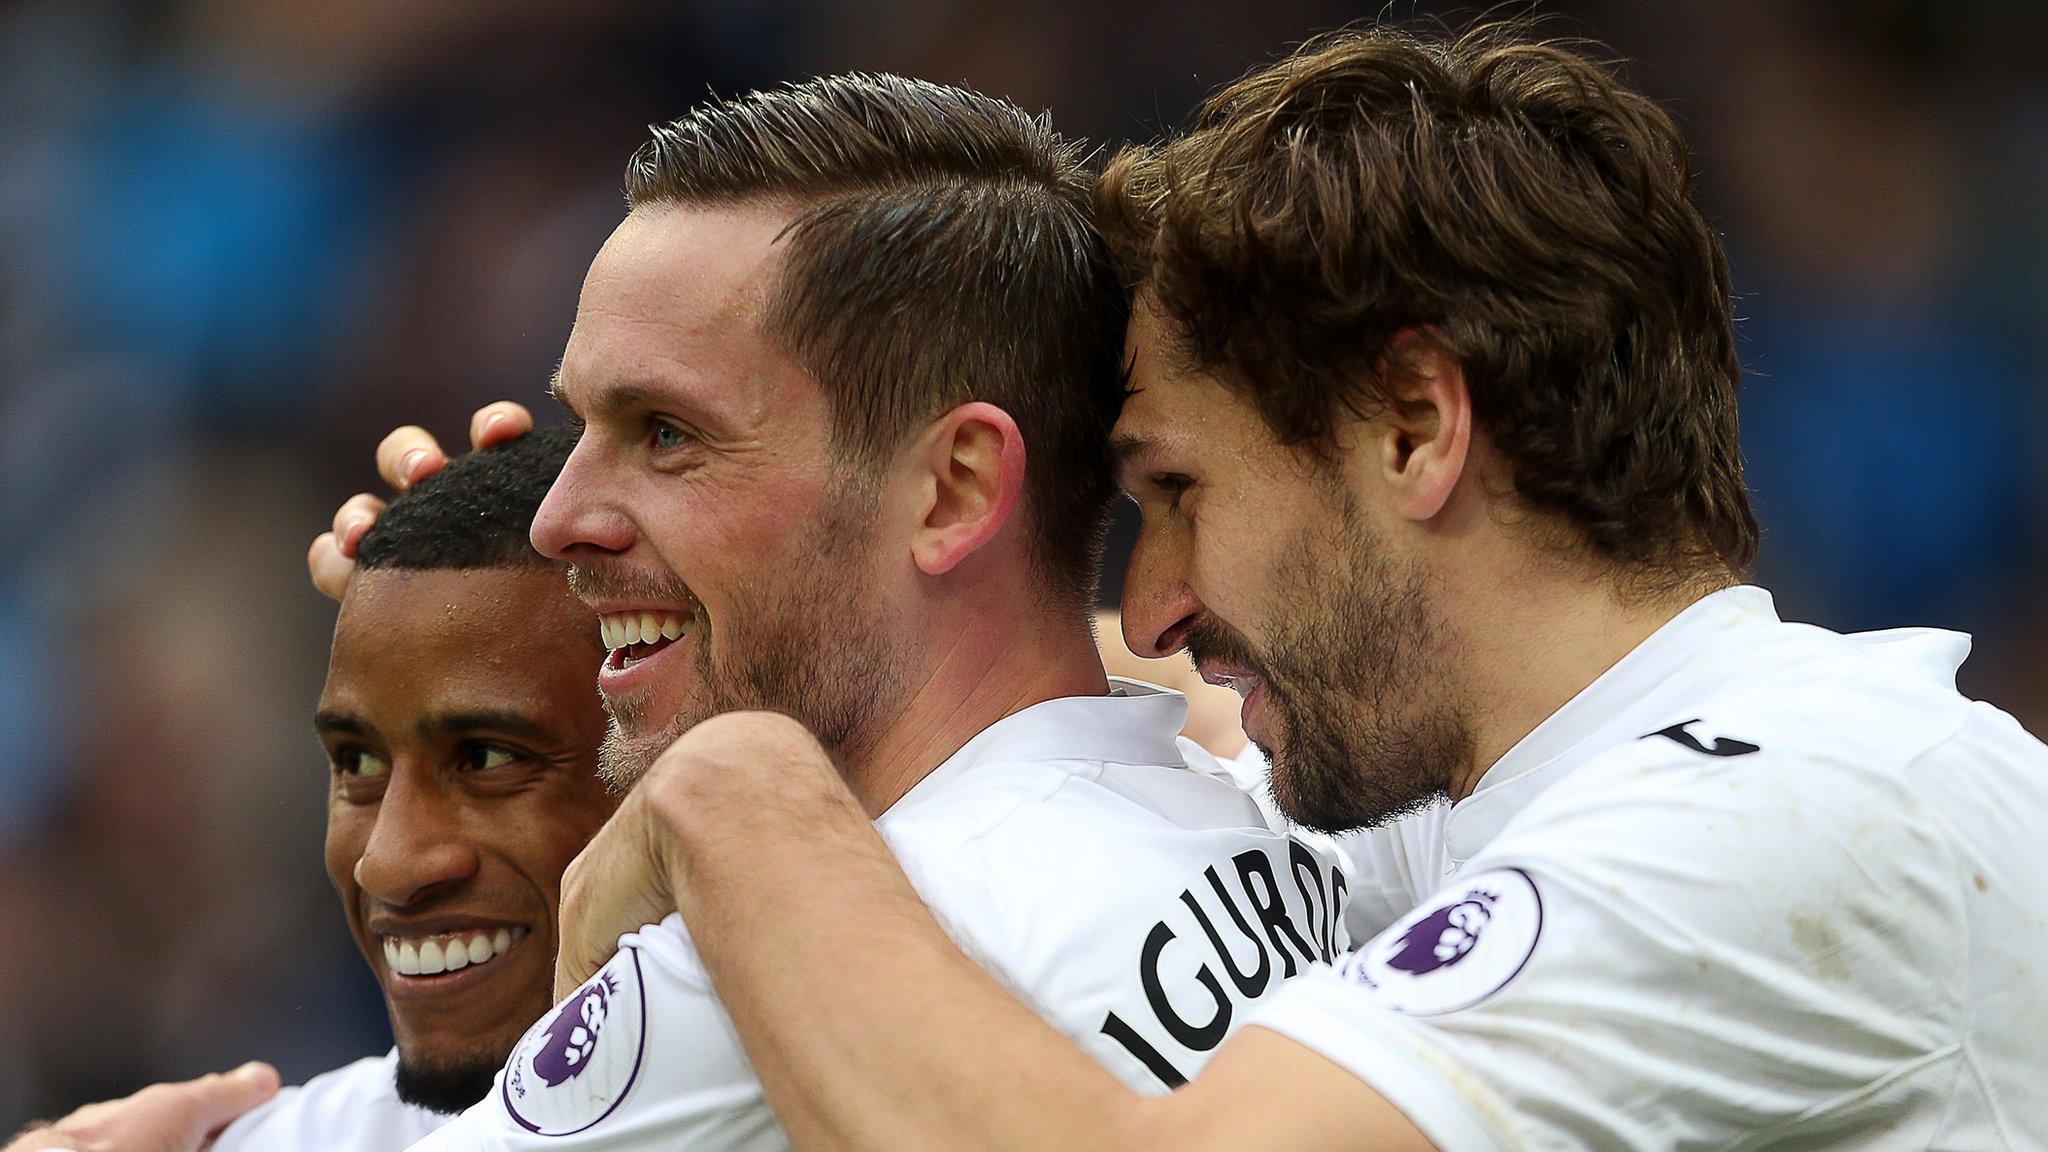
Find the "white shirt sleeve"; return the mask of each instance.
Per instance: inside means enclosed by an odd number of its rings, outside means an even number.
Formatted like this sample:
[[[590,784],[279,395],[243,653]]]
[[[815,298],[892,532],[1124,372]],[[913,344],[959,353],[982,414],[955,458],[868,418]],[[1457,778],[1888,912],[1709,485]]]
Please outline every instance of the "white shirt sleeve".
[[[521,1040],[489,1097],[418,1145],[415,1149],[691,1149],[706,1152],[770,1152],[788,1147],[727,1016],[714,994],[678,915],[622,938],[620,952],[589,982],[538,1022]]]
[[[1810,755],[1705,755],[1637,743],[1591,763],[1540,797],[1446,887],[1338,966],[1294,981],[1254,1011],[1251,1023],[1286,1034],[1370,1082],[1443,1149],[1707,1149],[1824,1135],[1830,1146],[1942,1112],[1913,1105],[1950,1088],[1959,1072],[1956,973],[1963,967],[1961,885],[1941,827],[1895,778]],[[1883,1147],[1927,1147],[1933,1130],[1892,1130]]]

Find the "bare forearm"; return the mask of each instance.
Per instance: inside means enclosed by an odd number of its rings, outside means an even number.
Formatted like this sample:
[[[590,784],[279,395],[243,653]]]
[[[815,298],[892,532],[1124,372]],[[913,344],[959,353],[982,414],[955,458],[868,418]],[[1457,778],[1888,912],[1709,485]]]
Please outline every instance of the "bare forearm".
[[[720,779],[699,780],[710,788],[675,787],[655,807],[666,840],[669,881],[698,948],[769,1095],[796,1146],[808,1150],[1041,1149],[1118,1149],[1144,1103],[962,954],[921,902],[870,822],[829,769],[802,763],[756,768],[775,776],[773,798],[720,796]]]

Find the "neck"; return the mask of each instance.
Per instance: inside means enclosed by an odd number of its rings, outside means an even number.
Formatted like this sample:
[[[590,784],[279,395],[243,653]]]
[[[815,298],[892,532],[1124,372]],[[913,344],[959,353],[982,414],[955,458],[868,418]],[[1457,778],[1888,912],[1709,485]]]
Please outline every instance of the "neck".
[[[1466,596],[1446,596],[1445,611],[1457,630],[1459,677],[1470,693],[1467,697],[1474,748],[1473,759],[1453,784],[1453,800],[1470,795],[1487,770],[1529,733],[1707,591],[1723,585],[1693,586],[1679,592],[1642,598],[1620,595],[1610,579],[1594,578],[1553,558],[1539,558],[1465,587]],[[1514,590],[1505,596],[1474,593],[1481,587]]]
[[[914,675],[903,684],[903,709],[864,749],[843,759],[841,767],[852,791],[872,817],[881,814],[976,735],[1007,716],[1044,701],[1069,696],[1104,695],[1109,687],[1085,613],[1043,608],[1024,613],[977,604],[952,613],[931,612],[925,634],[930,639]]]

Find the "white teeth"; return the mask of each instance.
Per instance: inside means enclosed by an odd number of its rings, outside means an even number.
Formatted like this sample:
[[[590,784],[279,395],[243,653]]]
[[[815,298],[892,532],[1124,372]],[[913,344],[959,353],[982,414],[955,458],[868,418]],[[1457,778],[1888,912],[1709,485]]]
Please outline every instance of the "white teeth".
[[[469,966],[485,963],[508,951],[525,936],[527,929],[519,927],[418,939],[383,938],[382,947],[389,969],[398,974],[408,976],[422,976],[457,971]]]
[[[689,631],[691,617],[674,613],[635,612],[610,614],[600,617],[599,621],[601,641],[609,651],[635,644],[651,644],[663,639],[671,641],[679,639]]]

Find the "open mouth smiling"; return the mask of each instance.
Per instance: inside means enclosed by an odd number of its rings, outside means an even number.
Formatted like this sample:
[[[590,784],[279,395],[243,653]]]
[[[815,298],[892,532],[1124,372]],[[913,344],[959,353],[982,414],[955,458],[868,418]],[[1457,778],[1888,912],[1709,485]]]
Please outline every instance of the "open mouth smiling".
[[[657,654],[694,631],[697,625],[697,614],[658,610],[603,613],[599,617],[601,640],[607,651],[605,666],[608,671],[623,671]]]
[[[408,977],[430,977],[488,964],[512,949],[530,933],[525,926],[502,927],[444,933],[427,936],[379,935],[387,967],[397,975]]]

